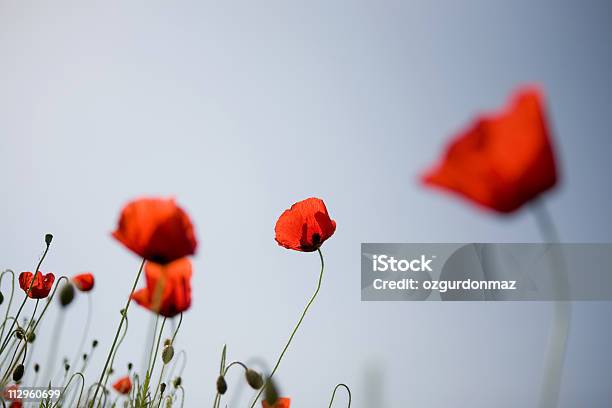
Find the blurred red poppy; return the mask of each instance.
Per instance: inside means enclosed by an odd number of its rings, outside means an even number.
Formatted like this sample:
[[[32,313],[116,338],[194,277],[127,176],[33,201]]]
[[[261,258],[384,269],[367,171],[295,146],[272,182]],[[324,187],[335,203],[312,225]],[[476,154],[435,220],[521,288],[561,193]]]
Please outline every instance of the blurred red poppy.
[[[3,390],[2,394],[2,398],[8,401],[15,402],[20,402],[20,398],[17,398],[19,387],[17,384],[13,384],[8,386]]]
[[[117,230],[113,232],[113,236],[131,250],[147,260],[161,264],[165,264],[189,255],[194,254],[197,246],[194,229],[189,217],[182,208],[177,205],[173,199],[147,198],[141,198],[127,204],[122,211],[119,221]]]
[[[441,163],[427,173],[423,179],[426,184],[448,190],[461,195],[485,207],[504,213],[512,212],[555,185],[557,181],[557,170],[545,112],[543,98],[538,89],[530,87],[523,87],[516,92],[509,105],[499,113],[481,116],[464,131],[459,134],[447,148]]]
[[[19,277],[19,283],[22,290],[27,293],[28,297],[36,299],[46,298],[48,295],[53,285],[55,277],[53,273],[48,273],[44,275],[39,271],[37,271],[35,278],[33,272],[22,272]]]
[[[92,290],[95,284],[95,280],[93,274],[89,273],[82,273],[72,277],[72,280],[77,289],[83,292],[88,292]]]
[[[166,317],[172,317],[188,309],[191,304],[191,286],[190,282],[192,274],[192,265],[188,258],[183,258],[165,265],[148,262],[145,265],[146,287],[135,292],[132,297],[138,304],[154,312]]]
[[[14,401],[10,404],[9,408],[22,408],[23,406],[22,402],[18,401]]]
[[[262,401],[263,408],[290,408],[290,399],[288,398],[279,398],[274,405],[270,406],[271,405],[268,405],[266,401]]]
[[[129,377],[130,376],[125,376],[116,381],[113,385],[113,387],[118,393],[123,394],[129,394],[132,388],[132,383]]]
[[[285,210],[278,220],[275,227],[275,240],[283,247],[299,251],[310,252],[315,251],[329,238],[334,234],[336,227],[335,221],[330,219],[324,201],[318,198],[309,198],[292,205],[290,209]]]

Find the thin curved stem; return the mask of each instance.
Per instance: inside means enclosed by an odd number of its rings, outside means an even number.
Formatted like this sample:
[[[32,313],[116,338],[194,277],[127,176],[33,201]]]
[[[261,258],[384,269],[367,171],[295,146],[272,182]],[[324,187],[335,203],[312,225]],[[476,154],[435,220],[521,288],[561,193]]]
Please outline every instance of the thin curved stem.
[[[0,288],[1,286],[2,278],[3,278],[5,274],[9,273],[12,275],[11,284],[11,295],[10,295],[5,314],[4,322],[2,324],[2,328],[0,332],[0,339],[4,338],[5,324],[7,319],[11,308],[14,294],[15,280],[15,274],[13,270],[8,269],[4,271],[3,271],[1,275],[0,276]]]
[[[145,374],[149,372],[151,365],[152,360],[156,342],[157,338],[157,332],[159,320],[159,315],[156,314],[155,325],[154,324],[153,336],[149,353],[147,365],[147,370]]]
[[[253,408],[269,382],[272,378],[276,372],[297,331],[299,328],[310,307],[316,298],[320,290],[322,282],[324,271],[324,261],[322,253],[320,249],[317,249],[320,259],[321,263],[321,267],[318,282],[316,289],[314,293],[305,307],[285,346],[275,364],[272,371],[269,376],[266,380],[263,387],[259,390],[255,398],[250,407]]]
[[[95,401],[100,387],[99,386],[102,382],[115,348],[124,322],[126,318],[130,304],[131,304],[132,296],[135,290],[142,272],[145,263],[145,259],[143,259],[140,266],[139,270],[133,284],[130,294],[126,303],[126,306],[122,312],[122,317],[111,347],[104,366],[102,371],[94,393],[93,401]]]
[[[72,375],[66,385],[64,386],[62,391],[56,402],[53,406],[53,407],[57,407],[60,402],[65,395],[66,392],[72,381],[75,377],[76,376],[80,376],[81,380],[81,386],[78,400],[76,406],[79,408],[82,395],[84,388],[85,380],[84,376],[81,373],[77,372],[73,374]]]
[[[154,370],[158,354],[161,338],[163,334],[165,324],[168,318],[164,317],[160,330],[158,337],[157,335],[157,340],[151,366],[149,371],[151,376],[152,375]]]
[[[180,407],[183,408],[184,404],[184,394],[185,394],[184,390],[182,386],[178,386],[180,387],[176,387],[181,391],[181,403]]]
[[[175,330],[174,331],[171,341],[171,344],[173,344],[180,328],[183,320],[183,313],[181,312],[179,316],[179,322]]]
[[[106,388],[111,373],[109,372],[113,369],[115,359],[119,348],[123,342],[127,334],[127,333],[129,326],[129,320],[126,315],[125,322],[125,328],[117,344],[113,353],[110,363],[110,368],[106,374],[105,373],[105,378],[103,384],[104,387]]]
[[[350,389],[346,384],[340,383],[339,385],[338,383],[334,389],[329,405],[329,408],[331,408],[338,388],[342,387],[345,388],[348,394],[348,408],[350,408],[352,399],[352,397]]]

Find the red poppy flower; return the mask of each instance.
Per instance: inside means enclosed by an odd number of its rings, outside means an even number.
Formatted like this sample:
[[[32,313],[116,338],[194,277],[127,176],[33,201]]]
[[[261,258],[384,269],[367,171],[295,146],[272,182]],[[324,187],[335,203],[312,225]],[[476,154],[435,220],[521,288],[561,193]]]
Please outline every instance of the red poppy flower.
[[[123,394],[129,394],[132,388],[132,384],[131,380],[129,376],[125,376],[116,381],[113,385],[113,387],[118,393]]]
[[[512,212],[555,185],[557,181],[557,174],[555,160],[541,94],[536,88],[525,87],[518,90],[511,102],[504,110],[496,114],[480,116],[466,131],[459,134],[447,149],[441,163],[424,176],[424,183],[457,193],[483,206],[505,213]]]
[[[8,386],[3,390],[2,397],[3,398],[8,401],[15,402],[20,402],[20,398],[17,398],[19,387],[17,384],[13,384]]]
[[[273,406],[268,405],[266,401],[262,401],[263,408],[290,408],[290,401],[292,401],[288,398],[279,398]]]
[[[309,252],[316,251],[322,244],[326,240],[334,234],[336,227],[335,221],[330,219],[324,202],[318,198],[309,198],[292,205],[290,209],[285,210],[278,220],[275,227],[275,240],[283,247],[299,251]]]
[[[23,406],[22,402],[18,401],[14,401],[10,404],[9,408],[22,408]]]
[[[154,312],[166,317],[172,317],[188,309],[191,304],[191,286],[190,281],[192,273],[192,269],[191,262],[186,257],[168,264],[164,265],[148,262],[145,265],[146,287],[135,292],[132,297],[138,304]]]
[[[186,256],[194,254],[197,246],[193,225],[185,211],[178,206],[173,199],[143,198],[128,203],[122,211],[119,221],[117,230],[113,232],[113,236],[131,250],[147,260],[162,264],[168,263]]]
[[[30,272],[22,272],[19,277],[19,283],[22,290],[27,293],[29,298],[39,299],[47,297],[53,285],[55,277],[53,273],[48,273],[44,275],[39,271],[35,275]]]
[[[77,289],[83,292],[88,292],[92,290],[95,284],[95,280],[93,274],[89,273],[82,273],[72,277],[72,280]]]

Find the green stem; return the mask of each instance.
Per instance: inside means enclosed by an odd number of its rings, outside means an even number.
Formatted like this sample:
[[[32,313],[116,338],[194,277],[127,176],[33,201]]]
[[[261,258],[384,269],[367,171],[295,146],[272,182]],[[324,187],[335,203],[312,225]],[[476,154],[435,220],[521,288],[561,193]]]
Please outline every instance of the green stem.
[[[163,378],[164,371],[166,366],[166,363],[163,364],[159,378],[155,391],[152,401],[154,402],[160,387],[161,382]],[[175,330],[174,331],[170,344],[171,345],[173,346],[174,341],[179,330],[181,326],[183,318],[183,314],[181,311],[180,315],[179,322]],[[160,398],[160,405],[161,403],[161,396]],[[160,332],[160,336],[161,338],[161,334]]]
[[[132,296],[135,290],[142,272],[145,263],[145,259],[143,259],[140,266],[139,270],[133,284],[132,289],[129,296],[125,307],[122,313],[122,317],[111,347],[106,360],[104,367],[102,371],[94,393],[93,400],[95,402],[100,387],[99,385],[103,382],[105,374],[108,368],[109,363],[114,351],[116,345],[124,322],[130,305],[131,304]]]
[[[317,286],[317,288],[304,309],[300,318],[293,330],[273,369],[263,386],[259,391],[256,396],[250,407],[253,408],[256,404],[259,398],[276,372],[279,366],[281,361],[289,347],[295,335],[308,311],[318,294],[320,290],[322,282],[324,270],[324,261],[322,253],[320,249],[317,249],[320,258],[321,264],[321,268]]]
[[[340,383],[339,385],[338,383],[334,389],[329,405],[329,408],[331,408],[338,388],[342,387],[345,388],[348,394],[348,408],[350,408],[352,399],[352,397],[350,389],[346,384]]]
[[[549,334],[548,347],[546,351],[544,375],[539,404],[539,408],[552,408],[557,407],[559,398],[568,339],[570,329],[572,305],[570,301],[568,269],[561,248],[557,254],[551,253],[550,258],[552,267],[557,273],[553,280],[553,292],[557,299],[554,303],[553,320]],[[533,207],[536,220],[544,241],[555,246],[561,243],[552,217],[541,199]]]
[[[161,338],[163,334],[165,324],[168,318],[164,317],[160,330],[158,337],[157,335],[157,340],[151,366],[149,370],[149,374],[152,375],[155,367],[156,362],[160,344]]]
[[[153,333],[153,337],[151,340],[151,344],[147,365],[147,370],[144,375],[149,372],[151,365],[155,346],[157,338],[157,332],[159,319],[159,315],[156,314],[155,323]]]
[[[9,273],[12,275],[11,284],[11,294],[8,302],[7,307],[5,314],[4,322],[2,324],[2,329],[0,333],[0,338],[1,340],[4,336],[5,326],[12,304],[14,294],[15,278],[15,274],[13,270],[8,269],[4,271],[3,271],[1,275],[0,276],[0,288],[1,286],[1,281],[5,274]]]

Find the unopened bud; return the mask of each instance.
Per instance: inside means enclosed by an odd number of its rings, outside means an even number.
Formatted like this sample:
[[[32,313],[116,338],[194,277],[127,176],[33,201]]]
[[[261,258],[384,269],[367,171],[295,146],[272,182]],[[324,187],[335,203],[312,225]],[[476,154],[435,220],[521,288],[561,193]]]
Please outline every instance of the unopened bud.
[[[172,339],[168,338],[164,340],[164,344],[165,346],[173,344],[172,343]]]
[[[47,246],[50,245],[53,239],[53,235],[48,233],[48,234],[45,235],[45,242]]]
[[[217,388],[217,392],[222,395],[227,391],[227,384],[225,379],[223,375],[220,375],[217,379],[216,386]]]
[[[70,369],[70,364],[67,364],[67,362],[64,366],[65,371],[68,372]]]
[[[27,342],[32,343],[34,342],[36,338],[36,334],[32,331],[29,331],[26,337],[27,338]]]
[[[96,348],[98,344],[98,340],[93,340],[92,345],[93,348]]]
[[[84,362],[85,361],[86,361],[88,357],[88,356],[85,352],[82,357]]]
[[[182,379],[179,375],[179,377],[176,377],[173,382],[174,387],[177,388],[182,384]]]
[[[274,406],[278,399],[278,392],[274,383],[269,377],[267,383],[266,381],[265,392],[265,400],[269,406]]]
[[[166,383],[161,383],[160,387],[160,391],[162,395],[163,395],[163,394],[165,391],[166,387]]]
[[[252,388],[258,390],[263,386],[264,382],[263,377],[257,372],[251,369],[247,369],[245,374],[247,382]]]
[[[34,369],[35,373],[38,373],[40,369],[40,365],[37,363],[34,364]]]
[[[133,367],[133,364],[130,362],[129,361],[127,368],[128,366],[128,371],[131,371]]]
[[[24,373],[24,365],[22,364],[18,364],[20,365],[17,365],[13,372],[13,381],[17,382],[18,381],[23,377]]]
[[[162,352],[162,360],[164,364],[168,364],[172,359],[174,355],[174,349],[172,345],[169,345],[165,346]]]
[[[62,307],[65,307],[70,304],[73,300],[75,295],[75,291],[74,286],[70,283],[66,283],[61,288],[59,300]]]
[[[24,339],[25,335],[25,333],[23,329],[19,328],[15,331],[15,336],[20,340]]]

